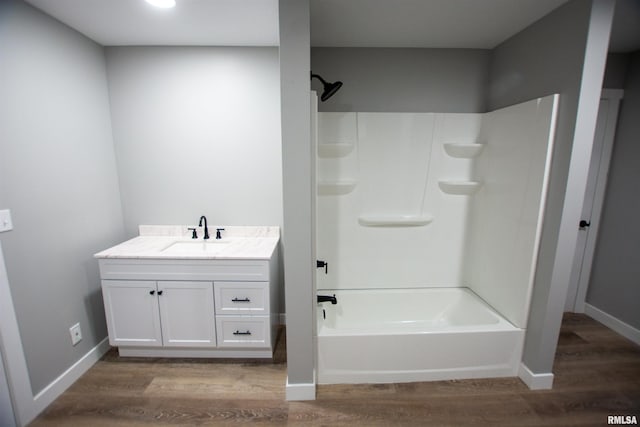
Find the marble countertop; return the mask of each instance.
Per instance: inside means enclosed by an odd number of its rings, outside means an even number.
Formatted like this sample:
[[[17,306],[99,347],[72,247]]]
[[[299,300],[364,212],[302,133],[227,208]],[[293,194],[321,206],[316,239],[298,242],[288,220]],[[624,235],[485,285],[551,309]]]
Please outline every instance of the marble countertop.
[[[220,259],[224,260],[235,259],[270,259],[274,252],[279,241],[279,226],[258,226],[254,227],[234,226],[209,226],[209,232],[211,239],[203,240],[203,229],[198,227],[199,239],[192,239],[188,228],[194,226],[170,226],[140,225],[139,230],[139,236],[97,253],[93,256],[98,259],[117,258],[144,259]],[[221,240],[215,240],[216,228],[224,228]]]

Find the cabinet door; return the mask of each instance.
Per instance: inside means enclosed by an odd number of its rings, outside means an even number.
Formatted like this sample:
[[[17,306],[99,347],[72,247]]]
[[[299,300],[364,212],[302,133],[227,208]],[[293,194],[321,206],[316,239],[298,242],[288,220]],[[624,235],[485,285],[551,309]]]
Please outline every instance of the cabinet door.
[[[165,281],[158,281],[158,288],[163,340],[164,346],[171,347],[212,347],[216,345],[215,322],[213,291],[213,282]]]
[[[156,284],[156,282],[151,281],[102,280],[102,289],[110,344],[114,346],[124,345],[129,346],[162,346],[162,341]]]

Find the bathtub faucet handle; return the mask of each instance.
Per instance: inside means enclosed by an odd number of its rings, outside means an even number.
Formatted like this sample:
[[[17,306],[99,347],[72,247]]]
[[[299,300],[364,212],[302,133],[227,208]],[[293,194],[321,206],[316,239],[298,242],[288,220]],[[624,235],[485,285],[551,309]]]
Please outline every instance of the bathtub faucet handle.
[[[324,268],[325,270],[325,274],[328,274],[328,262],[321,260],[317,260],[316,263],[316,267],[319,268]]]

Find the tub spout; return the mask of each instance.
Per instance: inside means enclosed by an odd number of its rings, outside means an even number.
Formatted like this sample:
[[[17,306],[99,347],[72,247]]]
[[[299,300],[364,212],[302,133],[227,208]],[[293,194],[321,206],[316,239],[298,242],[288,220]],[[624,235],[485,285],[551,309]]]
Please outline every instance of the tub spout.
[[[331,302],[331,304],[337,304],[337,299],[335,295],[335,293],[333,296],[323,295],[317,295],[317,301],[318,303],[325,302]]]

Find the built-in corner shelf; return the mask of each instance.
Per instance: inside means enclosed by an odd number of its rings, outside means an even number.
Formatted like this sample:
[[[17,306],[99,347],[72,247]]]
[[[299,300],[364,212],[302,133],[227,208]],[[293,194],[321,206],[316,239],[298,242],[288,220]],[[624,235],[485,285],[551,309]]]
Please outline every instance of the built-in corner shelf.
[[[484,147],[484,144],[472,143],[445,143],[444,146],[445,151],[449,156],[457,158],[474,158],[480,155]]]
[[[337,158],[346,156],[352,152],[354,148],[354,143],[319,143],[318,146],[318,156],[324,158]]]
[[[445,193],[455,195],[470,195],[475,193],[482,185],[482,183],[477,181],[439,181],[438,184],[441,190]]]
[[[356,180],[341,180],[337,181],[319,181],[317,184],[318,190],[318,195],[342,195],[350,193],[355,188],[356,184]]]
[[[433,221],[433,216],[426,214],[420,215],[364,215],[359,217],[358,220],[359,224],[363,226],[374,227],[410,227],[423,226],[428,224]]]

